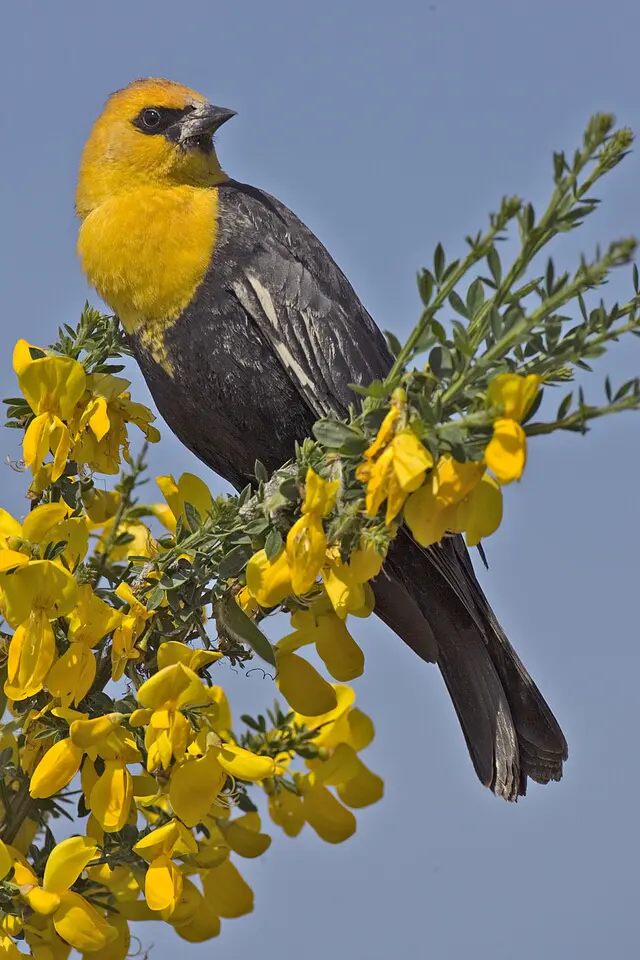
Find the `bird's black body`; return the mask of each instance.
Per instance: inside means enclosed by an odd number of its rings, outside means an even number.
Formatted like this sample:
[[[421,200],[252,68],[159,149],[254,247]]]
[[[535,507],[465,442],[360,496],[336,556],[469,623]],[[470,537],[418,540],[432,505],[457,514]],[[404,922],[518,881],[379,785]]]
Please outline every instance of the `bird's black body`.
[[[210,267],[192,302],[165,334],[165,349],[173,368],[171,375],[134,339],[136,355],[161,414],[180,439],[209,466],[239,489],[253,479],[256,458],[273,471],[294,455],[294,443],[310,435],[314,421],[332,409],[342,414],[356,397],[348,385],[384,378],[393,362],[384,338],[321,243],[282,203],[252,187],[230,181],[219,186],[218,235]],[[437,661],[454,702],[478,777],[498,794],[510,800],[525,792],[527,776],[541,783],[560,778],[568,748],[559,726],[501,630],[475,578],[467,550],[458,536],[432,548],[421,549],[404,529],[392,546],[383,574],[375,582],[376,613],[424,659]]]

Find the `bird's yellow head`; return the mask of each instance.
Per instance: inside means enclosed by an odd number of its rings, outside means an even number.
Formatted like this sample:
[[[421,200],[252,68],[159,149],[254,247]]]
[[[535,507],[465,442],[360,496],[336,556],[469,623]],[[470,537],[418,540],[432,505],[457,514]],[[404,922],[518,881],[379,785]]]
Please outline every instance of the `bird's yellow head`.
[[[213,148],[212,136],[220,126],[234,115],[234,111],[212,105],[201,95],[182,85],[163,79],[145,79],[135,81],[109,98],[102,113],[95,123],[83,151],[76,195],[76,210],[82,219],[103,202],[115,196],[135,190],[142,186],[180,185],[211,186],[226,179]]]

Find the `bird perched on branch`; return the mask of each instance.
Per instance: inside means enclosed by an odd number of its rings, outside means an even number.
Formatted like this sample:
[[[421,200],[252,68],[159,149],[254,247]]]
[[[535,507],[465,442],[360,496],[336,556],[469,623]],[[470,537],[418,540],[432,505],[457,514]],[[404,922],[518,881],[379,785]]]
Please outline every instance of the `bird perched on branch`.
[[[111,96],[91,132],[82,156],[76,200],[80,226],[79,252],[87,278],[124,324],[158,409],[178,438],[212,469],[240,489],[253,479],[256,459],[272,472],[292,457],[295,443],[310,435],[314,421],[333,410],[343,416],[355,396],[348,384],[384,379],[393,362],[386,341],[327,250],[298,218],[274,197],[229,177],[220,167],[212,136],[235,112],[213,105],[194,91],[165,79],[138,80]],[[403,529],[390,548],[383,575],[374,582],[377,614],[424,660],[437,662],[458,715],[478,778],[498,795],[512,801],[525,792],[528,777],[541,783],[560,779],[568,748],[555,718],[502,631],[476,579],[468,553],[459,537],[448,538],[435,548],[420,548]]]

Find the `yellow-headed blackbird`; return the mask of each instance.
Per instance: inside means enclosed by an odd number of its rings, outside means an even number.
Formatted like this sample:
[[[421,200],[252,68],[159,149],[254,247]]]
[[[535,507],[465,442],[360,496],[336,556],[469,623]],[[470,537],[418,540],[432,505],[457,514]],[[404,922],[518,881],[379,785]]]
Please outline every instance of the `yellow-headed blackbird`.
[[[273,471],[292,457],[295,443],[310,435],[314,421],[333,410],[342,415],[356,398],[349,385],[384,378],[393,362],[386,341],[324,246],[288,208],[265,192],[230,178],[221,168],[212,143],[213,133],[235,113],[213,105],[194,91],[164,79],[139,80],[111,96],[91,132],[82,157],[76,202],[80,219],[79,254],[88,279],[123,323],[159,411],[180,440],[212,469],[240,489],[253,480],[256,459]],[[484,785],[510,801],[525,792],[528,777],[541,783],[561,778],[567,743],[554,717],[502,631],[481,590],[461,538],[451,537],[435,548],[421,549],[403,528],[392,547],[383,573],[374,584],[377,614],[424,660],[437,662],[455,706],[477,774]]]

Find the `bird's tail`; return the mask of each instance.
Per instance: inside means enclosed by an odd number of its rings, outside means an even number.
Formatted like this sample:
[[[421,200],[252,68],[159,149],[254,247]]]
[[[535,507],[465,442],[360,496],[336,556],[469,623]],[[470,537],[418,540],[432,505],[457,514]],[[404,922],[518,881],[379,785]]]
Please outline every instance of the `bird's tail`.
[[[449,538],[433,548],[422,549],[402,530],[387,558],[386,571],[375,582],[376,612],[421,658],[438,663],[461,724],[475,770],[482,783],[509,801],[525,793],[528,777],[541,784],[560,779],[568,746],[556,719],[503,632],[476,579],[468,554],[460,538]]]

